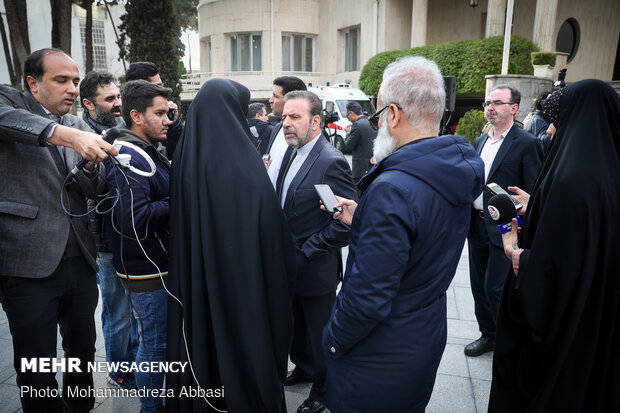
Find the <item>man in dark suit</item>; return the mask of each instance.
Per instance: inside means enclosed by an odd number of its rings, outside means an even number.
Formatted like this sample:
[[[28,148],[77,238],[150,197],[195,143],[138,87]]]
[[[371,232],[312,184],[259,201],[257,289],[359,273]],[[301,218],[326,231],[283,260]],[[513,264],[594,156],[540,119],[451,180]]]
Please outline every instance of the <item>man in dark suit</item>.
[[[346,128],[347,135],[344,142],[344,146],[343,151],[352,153],[352,174],[354,182],[359,181],[372,167],[370,160],[373,154],[373,142],[377,135],[377,131],[374,130],[370,124],[367,117],[363,115],[362,107],[358,102],[352,101],[346,105],[347,118],[353,123]]]
[[[497,85],[491,92],[484,103],[486,118],[492,126],[490,131],[476,139],[474,146],[485,163],[485,184],[493,182],[505,189],[509,186],[517,186],[530,193],[542,163],[542,147],[539,140],[516,126],[514,120],[520,101],[520,91],[507,85]],[[496,318],[502,289],[511,264],[505,256],[500,232],[487,210],[488,201],[492,195],[486,187],[473,204],[471,221],[468,237],[470,279],[475,305],[475,312],[481,334],[480,338],[466,346],[464,350],[465,354],[473,357],[481,355],[494,349]]]
[[[269,142],[268,149],[271,159],[267,172],[274,188],[277,188],[277,181],[283,161],[287,151],[288,147],[282,128],[282,123],[274,125]],[[272,96],[269,101],[272,112],[275,116],[282,117],[284,105],[284,97],[289,91],[307,90],[306,86],[302,80],[294,76],[282,76],[274,79]]]
[[[257,142],[253,142],[260,154],[267,154],[271,136],[274,126],[269,123],[268,120],[265,105],[261,103],[253,103],[249,105],[247,117],[248,121],[248,125],[252,134],[255,138]]]
[[[319,208],[319,199],[314,184],[328,184],[336,195],[357,199],[357,192],[351,180],[350,168],[342,153],[329,144],[321,132],[321,120],[322,104],[316,95],[307,91],[293,91],[285,96],[283,114],[284,118],[282,127],[287,144],[294,149],[292,157],[282,164],[282,177],[277,188],[296,248],[297,272],[297,281],[293,304],[294,329],[290,355],[291,359],[296,366],[285,381],[285,385],[314,380],[309,396],[298,409],[298,413],[317,413],[325,410],[325,360],[321,349],[322,331],[329,317],[335,298],[336,289],[342,269],[342,264],[340,248],[346,246],[349,240],[349,227],[341,222],[332,218],[332,214]]]
[[[78,95],[79,72],[76,63],[60,49],[43,49],[33,53],[26,59],[24,67],[24,94],[0,84],[0,228],[0,300],[7,315],[13,341],[14,363],[24,412],[60,412],[64,411],[86,412],[94,407],[94,397],[70,397],[67,391],[69,387],[81,392],[93,388],[93,378],[85,363],[94,361],[96,335],[94,317],[98,294],[95,275],[97,271],[95,242],[89,230],[85,196],[94,197],[100,181],[96,172],[79,171],[73,180],[65,179],[69,171],[82,157],[90,159],[107,157],[106,150],[117,156],[117,151],[97,135],[80,119],[68,113]],[[78,358],[81,372],[64,372],[62,402],[58,395],[58,384],[55,378],[56,368],[42,373],[22,365],[22,359],[38,361],[47,358],[56,358],[57,324],[60,328],[65,357]],[[37,390],[43,391],[44,397],[37,397]],[[91,170],[92,162],[85,167]]]

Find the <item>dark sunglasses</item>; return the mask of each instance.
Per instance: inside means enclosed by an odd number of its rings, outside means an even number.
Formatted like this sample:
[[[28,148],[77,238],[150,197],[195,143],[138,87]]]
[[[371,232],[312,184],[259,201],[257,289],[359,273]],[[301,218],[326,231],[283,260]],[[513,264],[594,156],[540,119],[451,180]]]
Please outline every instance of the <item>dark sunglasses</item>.
[[[397,108],[402,110],[402,107],[397,103],[392,103],[385,106],[378,111],[368,119],[369,122],[372,128],[376,131],[378,130],[378,126],[380,114],[384,111],[389,108],[392,104],[396,106]]]

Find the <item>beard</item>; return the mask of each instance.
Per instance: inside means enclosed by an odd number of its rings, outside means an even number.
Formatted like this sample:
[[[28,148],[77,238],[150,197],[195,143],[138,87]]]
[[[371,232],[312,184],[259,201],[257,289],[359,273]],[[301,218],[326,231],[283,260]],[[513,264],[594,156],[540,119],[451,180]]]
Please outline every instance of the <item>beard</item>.
[[[373,147],[373,155],[376,163],[378,163],[393,153],[397,149],[397,145],[396,141],[389,131],[387,126],[387,122],[384,121],[378,131],[377,136],[374,142]]]
[[[307,133],[303,136],[299,136],[293,129],[286,129],[285,127],[284,133],[295,133],[295,138],[285,139],[288,145],[294,147],[292,148],[298,149],[305,145],[312,137],[311,120],[309,126]]]
[[[95,106],[94,120],[103,125],[111,127],[115,127],[117,124],[117,116],[112,112],[103,112],[99,106]]]

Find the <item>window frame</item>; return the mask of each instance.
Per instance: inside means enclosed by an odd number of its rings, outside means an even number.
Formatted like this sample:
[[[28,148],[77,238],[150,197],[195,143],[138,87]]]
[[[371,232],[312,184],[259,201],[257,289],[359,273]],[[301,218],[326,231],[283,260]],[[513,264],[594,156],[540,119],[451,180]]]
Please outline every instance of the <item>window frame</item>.
[[[262,71],[262,32],[239,32],[235,33],[229,33],[227,36],[228,40],[229,58],[229,67],[231,72],[258,72]],[[246,40],[247,57],[243,54],[244,52],[240,47],[240,40]],[[258,53],[255,47],[255,42],[258,37]],[[245,69],[244,63],[247,63],[247,69]],[[235,51],[233,54],[233,47]],[[245,39],[242,37],[248,37]]]
[[[102,19],[92,19],[92,34],[93,56],[93,70],[105,71],[109,70],[108,66],[106,42],[105,31],[105,26],[106,20]],[[85,39],[86,22],[86,18],[80,18],[79,20],[82,55],[84,63],[85,65],[87,60],[86,53],[86,37]]]
[[[281,36],[282,40],[281,53],[282,57],[281,70],[287,72],[314,72],[316,64],[316,52],[317,36],[312,34],[303,33],[283,32]],[[308,40],[311,40],[311,45],[310,68],[308,68],[308,57],[306,53],[308,49]],[[296,38],[301,39],[301,51],[300,49],[296,55],[296,49],[295,42]],[[299,71],[296,67],[296,57],[300,57]],[[288,44],[289,51],[285,51],[285,44]],[[284,41],[286,37],[290,40],[288,42]],[[285,60],[288,60],[288,64],[285,64]]]
[[[361,26],[359,25],[340,29],[342,58],[342,68],[344,72],[360,71],[361,67],[360,60],[361,56],[360,52],[361,42]],[[355,50],[350,50],[350,44],[352,44],[351,33],[355,33],[357,37],[354,42]],[[355,66],[352,65],[353,58],[355,61]],[[351,55],[355,52],[355,56]]]

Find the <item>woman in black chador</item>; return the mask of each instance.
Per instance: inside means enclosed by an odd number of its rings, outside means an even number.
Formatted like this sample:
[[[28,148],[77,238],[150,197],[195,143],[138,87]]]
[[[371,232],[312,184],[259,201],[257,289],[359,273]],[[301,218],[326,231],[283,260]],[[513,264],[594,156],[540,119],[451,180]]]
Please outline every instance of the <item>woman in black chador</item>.
[[[168,373],[167,388],[174,391],[175,399],[167,399],[167,412],[208,412],[226,410],[230,412],[287,412],[282,384],[287,372],[287,357],[292,332],[291,299],[294,288],[294,252],[284,216],[259,154],[250,142],[246,116],[250,95],[247,88],[231,80],[213,79],[203,85],[189,109],[184,134],[177,147],[172,166],[171,201],[171,233],[170,290],[181,302],[183,307],[174,299],[169,300],[168,341],[168,361],[186,361],[189,355],[195,378],[188,365],[184,373]]]
[[[620,412],[620,212],[620,99],[610,86],[599,80],[584,80],[566,87],[559,99],[555,137],[529,200],[521,234],[517,241],[516,220],[510,233],[504,235],[504,249],[513,262],[513,270],[506,282],[499,311],[489,412]]]

